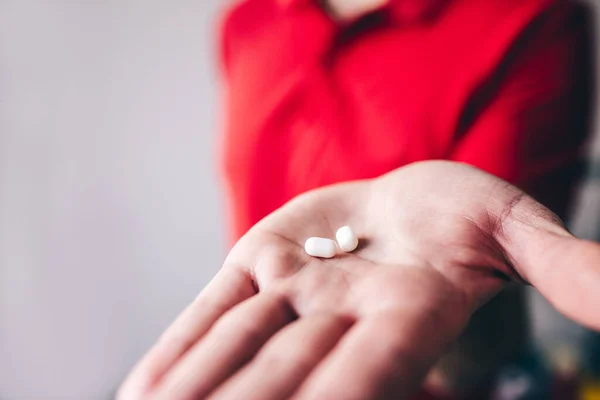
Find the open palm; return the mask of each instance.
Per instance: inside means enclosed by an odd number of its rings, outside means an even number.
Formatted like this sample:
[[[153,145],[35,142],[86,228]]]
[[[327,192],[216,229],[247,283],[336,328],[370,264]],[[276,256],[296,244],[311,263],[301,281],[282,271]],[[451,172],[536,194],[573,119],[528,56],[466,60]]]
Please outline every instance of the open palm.
[[[600,251],[597,245],[572,238],[552,213],[507,183],[467,166],[444,162],[427,162],[406,167],[378,179],[337,185],[305,194],[264,219],[235,245],[218,275],[181,316],[134,371],[120,392],[120,398],[195,399],[208,397],[218,399],[349,399],[404,398],[413,392],[433,363],[463,330],[473,312],[510,282],[531,282],[563,312],[595,328],[600,328],[600,319],[595,312],[600,303],[600,267]],[[330,260],[313,259],[303,251],[304,240],[312,236],[333,237],[337,227],[350,225],[362,240],[358,250],[351,254],[341,254]]]

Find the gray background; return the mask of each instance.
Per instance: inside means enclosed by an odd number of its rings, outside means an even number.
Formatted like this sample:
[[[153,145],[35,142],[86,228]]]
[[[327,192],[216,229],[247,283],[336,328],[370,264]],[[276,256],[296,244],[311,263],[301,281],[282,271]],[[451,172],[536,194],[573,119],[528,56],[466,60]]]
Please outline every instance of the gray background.
[[[0,0],[0,399],[107,399],[130,367],[175,315],[190,301],[217,270],[226,250],[223,201],[218,188],[215,155],[218,116],[217,77],[213,60],[216,38],[218,0]],[[590,185],[583,200],[589,215],[600,209],[594,200],[598,187]],[[579,231],[591,235],[594,230],[589,217],[578,220]],[[551,313],[539,312],[539,320]]]

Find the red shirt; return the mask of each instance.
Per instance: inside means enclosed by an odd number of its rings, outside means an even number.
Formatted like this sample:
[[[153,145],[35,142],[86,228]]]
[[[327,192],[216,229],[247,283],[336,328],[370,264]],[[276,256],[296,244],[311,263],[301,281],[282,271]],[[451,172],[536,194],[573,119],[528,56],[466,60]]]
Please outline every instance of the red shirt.
[[[587,129],[591,93],[588,25],[586,10],[567,1],[532,0],[392,0],[388,6],[348,25],[337,24],[313,0],[246,0],[230,9],[223,24],[221,52],[226,88],[226,127],[223,144],[224,168],[230,202],[234,240],[240,237],[256,222],[301,192],[342,181],[376,177],[406,164],[425,159],[447,159],[467,162],[523,187],[562,215],[575,177],[581,169],[580,151]]]

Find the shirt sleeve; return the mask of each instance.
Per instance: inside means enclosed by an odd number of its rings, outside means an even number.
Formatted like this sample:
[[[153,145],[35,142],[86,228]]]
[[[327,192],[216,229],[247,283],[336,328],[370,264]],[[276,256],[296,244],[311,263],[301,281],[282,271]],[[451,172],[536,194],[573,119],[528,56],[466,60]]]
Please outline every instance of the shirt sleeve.
[[[474,91],[462,113],[449,159],[474,165],[519,186],[564,218],[570,196],[585,167],[582,150],[590,127],[590,117],[594,82],[589,13],[582,7],[560,2],[537,17],[524,31],[486,82]]]

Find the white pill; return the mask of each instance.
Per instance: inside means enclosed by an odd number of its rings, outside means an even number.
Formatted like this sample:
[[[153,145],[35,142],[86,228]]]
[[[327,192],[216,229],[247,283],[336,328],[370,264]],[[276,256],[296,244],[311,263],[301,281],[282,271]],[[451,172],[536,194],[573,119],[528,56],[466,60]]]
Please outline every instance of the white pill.
[[[336,235],[337,242],[339,246],[343,251],[347,252],[351,252],[355,250],[358,246],[358,239],[350,227],[345,226],[337,230]]]
[[[313,257],[326,258],[330,258],[334,257],[337,251],[337,247],[335,241],[326,238],[312,237],[305,242],[305,249],[306,253]]]

